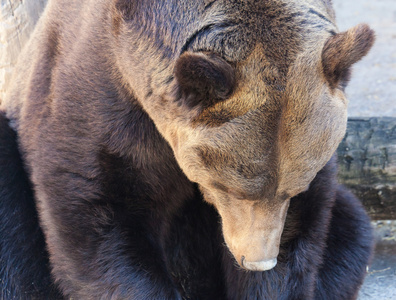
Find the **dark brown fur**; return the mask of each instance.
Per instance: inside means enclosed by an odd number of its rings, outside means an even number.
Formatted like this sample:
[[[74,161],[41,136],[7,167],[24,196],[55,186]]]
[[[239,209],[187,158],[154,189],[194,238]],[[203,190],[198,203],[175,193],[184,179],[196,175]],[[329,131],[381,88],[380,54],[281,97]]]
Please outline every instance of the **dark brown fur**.
[[[348,71],[352,65],[358,61],[364,56],[366,55],[373,45],[375,38],[374,31],[365,24],[361,24],[345,32],[334,35],[327,40],[324,46],[322,54],[322,64],[324,73],[331,87],[336,88],[340,82],[348,76]]]
[[[235,71],[233,67],[220,57],[215,55],[196,54],[185,52],[178,60],[175,69],[175,74],[183,94],[183,98],[185,98],[188,106],[194,107],[200,104],[202,108],[204,108],[212,106],[219,101],[227,99],[231,94],[235,86]]]
[[[1,105],[8,119],[1,119],[0,134],[21,152],[10,156],[7,148],[0,148],[0,184],[8,193],[0,195],[0,226],[15,236],[31,227],[39,234],[44,233],[46,247],[36,246],[44,262],[49,258],[53,281],[66,298],[87,299],[257,299],[352,299],[363,280],[371,249],[371,233],[368,219],[358,201],[335,183],[335,161],[329,161],[346,129],[346,100],[342,90],[333,87],[330,70],[342,69],[368,52],[371,33],[363,26],[338,36],[330,1],[209,1],[51,0],[20,60],[11,89]],[[0,249],[0,280],[7,282],[7,294],[17,297],[28,285],[29,265],[19,263],[26,253],[5,242]],[[9,219],[14,201],[10,195],[19,195],[18,203],[36,203],[40,223]],[[28,176],[7,184],[13,168],[4,163],[9,157]],[[44,264],[38,273],[47,284],[39,294],[43,296],[53,286]],[[336,57],[333,49],[339,49],[344,57]],[[16,192],[21,186],[27,198]],[[277,258],[278,266],[267,266]]]

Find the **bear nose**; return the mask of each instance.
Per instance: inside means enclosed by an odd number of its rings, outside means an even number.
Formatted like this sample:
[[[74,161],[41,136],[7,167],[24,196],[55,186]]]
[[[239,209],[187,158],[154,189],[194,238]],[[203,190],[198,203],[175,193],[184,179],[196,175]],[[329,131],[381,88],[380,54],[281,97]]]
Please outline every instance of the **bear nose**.
[[[242,262],[242,266],[247,269],[253,271],[264,271],[269,270],[275,267],[277,263],[277,258],[270,259],[266,260],[258,261],[247,261],[243,255],[241,260]]]

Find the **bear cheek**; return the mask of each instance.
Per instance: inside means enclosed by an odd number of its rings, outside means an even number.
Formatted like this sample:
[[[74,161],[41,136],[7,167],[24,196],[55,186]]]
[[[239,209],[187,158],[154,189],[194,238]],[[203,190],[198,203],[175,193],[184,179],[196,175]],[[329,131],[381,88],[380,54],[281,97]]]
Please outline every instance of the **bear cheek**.
[[[230,251],[240,266],[248,270],[255,271],[264,271],[272,269],[277,264],[277,257],[279,253],[280,241],[284,225],[289,204],[289,200],[270,207],[265,206],[262,201],[238,200],[230,200],[227,205],[221,204],[217,200],[215,205],[222,219],[222,228],[225,241]]]

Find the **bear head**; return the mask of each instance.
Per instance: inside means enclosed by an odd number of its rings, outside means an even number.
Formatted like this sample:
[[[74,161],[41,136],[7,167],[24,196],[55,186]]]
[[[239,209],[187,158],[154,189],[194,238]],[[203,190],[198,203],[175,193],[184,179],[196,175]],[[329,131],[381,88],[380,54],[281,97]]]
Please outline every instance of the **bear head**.
[[[343,89],[349,77],[351,66],[368,52],[374,42],[374,32],[366,25],[360,25],[340,34],[334,24],[334,15],[329,1],[188,1],[148,1],[153,5],[142,7],[142,1],[117,0],[114,10],[113,25],[118,64],[125,82],[173,150],[176,161],[188,178],[199,185],[205,200],[213,205],[221,216],[222,230],[226,244],[240,266],[249,270],[268,270],[276,265],[282,231],[291,198],[308,189],[310,183],[332,156],[345,133],[347,118],[347,101]]]

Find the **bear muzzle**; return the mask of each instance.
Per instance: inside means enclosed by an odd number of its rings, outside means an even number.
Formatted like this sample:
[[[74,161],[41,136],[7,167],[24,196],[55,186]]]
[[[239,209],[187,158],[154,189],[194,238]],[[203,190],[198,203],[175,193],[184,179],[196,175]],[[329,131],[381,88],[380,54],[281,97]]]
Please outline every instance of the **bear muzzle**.
[[[256,261],[250,262],[252,261],[247,261],[243,255],[241,260],[242,262],[242,267],[246,268],[247,270],[254,271],[266,271],[271,269],[275,267],[277,263],[277,258],[269,259],[268,260]]]
[[[233,203],[233,209],[220,207],[219,212],[222,218],[222,228],[225,241],[228,248],[240,266],[246,270],[255,271],[266,271],[275,267],[277,263],[277,257],[279,253],[280,243],[286,217],[289,201],[273,206],[269,207],[260,203],[253,203],[250,201],[239,201]]]

